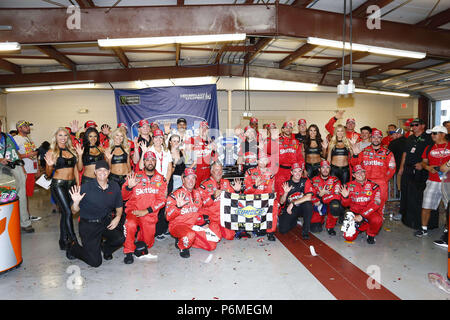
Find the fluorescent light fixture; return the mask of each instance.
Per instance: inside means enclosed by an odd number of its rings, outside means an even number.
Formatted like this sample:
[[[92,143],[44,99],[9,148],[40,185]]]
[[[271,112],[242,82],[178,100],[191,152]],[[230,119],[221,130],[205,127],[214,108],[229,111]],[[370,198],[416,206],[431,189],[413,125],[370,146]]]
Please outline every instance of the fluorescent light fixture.
[[[387,95],[403,97],[410,97],[410,94],[405,93],[391,92],[387,91],[383,91],[364,89],[356,88],[355,91],[357,93],[365,93],[374,94]]]
[[[17,42],[0,42],[0,51],[16,51],[21,49],[21,47],[19,43]]]
[[[194,43],[217,42],[240,41],[245,40],[247,34],[243,33],[238,34],[222,34],[202,35],[180,36],[158,37],[136,38],[129,38],[107,39],[99,39],[97,44],[101,47],[114,47],[121,46],[119,47],[134,46],[147,46],[169,44],[181,44]]]
[[[52,90],[73,89],[85,89],[94,88],[96,84],[92,83],[84,83],[80,84],[76,84],[58,85],[43,86],[23,87],[19,87],[5,88],[4,90],[7,92],[16,92],[37,91],[45,91]]]
[[[389,48],[379,47],[367,45],[362,44],[352,43],[352,51],[360,51],[383,55],[396,56],[418,59],[422,59],[426,57],[426,53],[420,52],[401,50]],[[341,49],[344,47],[344,43],[342,41],[338,41],[313,37],[308,37],[306,41],[310,44]],[[345,41],[345,49],[350,51],[350,43]]]
[[[261,78],[256,78],[250,77],[249,80],[249,90],[270,91],[316,91],[318,86],[317,84],[299,82],[291,81],[277,80]]]
[[[180,86],[191,86],[196,85],[215,84],[217,80],[216,77],[189,77],[187,78],[176,78],[168,79],[146,80],[141,80],[135,81],[136,87],[141,88],[139,89],[150,87],[157,87]]]

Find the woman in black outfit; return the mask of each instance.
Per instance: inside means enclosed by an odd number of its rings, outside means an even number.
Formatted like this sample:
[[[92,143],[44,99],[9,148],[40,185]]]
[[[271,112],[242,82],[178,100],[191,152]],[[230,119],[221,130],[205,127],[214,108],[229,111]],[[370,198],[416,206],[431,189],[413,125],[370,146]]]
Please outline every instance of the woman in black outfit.
[[[68,131],[64,128],[58,128],[53,137],[50,149],[45,155],[46,167],[45,166],[46,174],[49,178],[53,174],[51,185],[51,192],[53,197],[61,210],[60,231],[60,236],[59,245],[61,250],[67,250],[73,242],[77,242],[73,224],[72,212],[70,207],[71,199],[69,192],[70,188],[76,184],[79,185],[79,174],[76,166],[78,162],[81,162],[80,158],[77,158],[75,149],[73,148]],[[74,258],[67,254],[68,259]]]
[[[82,142],[84,147],[78,146],[76,147],[76,151],[81,158],[82,162],[78,162],[77,166],[79,171],[84,171],[81,179],[81,183],[91,180],[95,179],[95,163],[99,160],[104,160],[104,151],[100,146],[99,132],[93,127],[89,127],[85,132]]]
[[[330,175],[335,176],[339,179],[343,186],[344,185],[351,180],[351,176],[349,164],[349,160],[353,156],[353,152],[350,140],[346,138],[346,131],[344,126],[338,125],[335,130],[334,134],[329,144],[328,156],[327,160],[331,165],[331,170]]]
[[[126,137],[126,132],[124,128],[116,128],[111,134],[110,144],[109,148],[105,152],[105,157],[110,167],[110,171],[109,180],[117,182],[121,188],[124,183],[125,183],[127,175],[131,172],[130,155],[130,147],[128,143],[128,139]]]
[[[311,124],[307,130],[307,134],[304,139],[302,145],[304,158],[306,163],[305,168],[307,173],[308,179],[318,175],[320,167],[320,162],[323,160],[321,159],[326,157],[326,142],[323,141],[317,125]]]
[[[168,194],[182,186],[182,182],[181,177],[185,169],[185,159],[184,152],[180,148],[181,139],[179,135],[174,134],[170,137],[169,142],[169,146],[168,148],[171,154],[173,161],[173,166],[172,164],[173,172],[171,178],[168,185]]]

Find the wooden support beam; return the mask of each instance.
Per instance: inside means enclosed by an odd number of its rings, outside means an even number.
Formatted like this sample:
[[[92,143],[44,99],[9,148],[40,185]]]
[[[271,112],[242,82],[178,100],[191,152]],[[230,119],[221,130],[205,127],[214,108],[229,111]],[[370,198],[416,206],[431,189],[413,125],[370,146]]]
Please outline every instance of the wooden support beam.
[[[279,64],[279,68],[282,69],[286,68],[287,66],[295,61],[308,53],[316,48],[318,46],[306,43],[299,48],[291,54],[282,60],[281,60]]]
[[[47,45],[38,45],[37,48],[43,53],[57,61],[62,65],[67,68],[73,71],[76,70],[76,64],[68,58],[62,53],[54,48],[53,46]]]
[[[122,48],[118,47],[113,47],[115,48],[112,48],[115,54],[119,59],[122,65],[126,68],[130,67],[129,66],[129,60],[125,53],[124,52]]]
[[[21,67],[8,61],[4,59],[0,58],[0,69],[1,69],[17,74],[21,74]]]

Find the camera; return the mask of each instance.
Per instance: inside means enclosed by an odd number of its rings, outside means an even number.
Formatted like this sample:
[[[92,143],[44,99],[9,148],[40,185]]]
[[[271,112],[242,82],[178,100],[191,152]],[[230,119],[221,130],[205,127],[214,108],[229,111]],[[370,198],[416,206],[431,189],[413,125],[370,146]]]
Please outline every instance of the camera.
[[[17,160],[16,160],[12,162],[8,162],[7,165],[9,167],[12,169],[15,169],[16,166],[20,166],[24,165],[24,161],[20,159],[19,159]]]

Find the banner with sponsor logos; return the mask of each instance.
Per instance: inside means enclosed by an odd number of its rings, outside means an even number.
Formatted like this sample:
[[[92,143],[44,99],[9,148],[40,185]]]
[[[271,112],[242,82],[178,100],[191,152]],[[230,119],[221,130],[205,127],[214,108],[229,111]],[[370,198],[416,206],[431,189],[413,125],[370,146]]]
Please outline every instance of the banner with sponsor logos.
[[[221,226],[231,230],[244,230],[248,231],[267,230],[272,228],[273,218],[273,209],[275,197],[275,193],[261,194],[241,194],[225,192],[222,192],[220,201],[221,207],[220,216]]]
[[[160,129],[164,131],[164,124],[169,123],[172,129],[176,129],[176,123],[178,118],[185,118],[187,121],[187,129],[197,133],[200,122],[205,120],[209,123],[210,129],[215,129],[219,130],[219,126],[217,102],[217,91],[215,83],[210,85],[188,86],[180,86],[153,88],[149,88],[134,90],[114,90],[115,95],[117,119],[118,123],[124,122],[129,129],[128,136],[132,138],[138,135],[138,124],[140,120],[147,119],[150,123],[155,122],[159,125]]]

